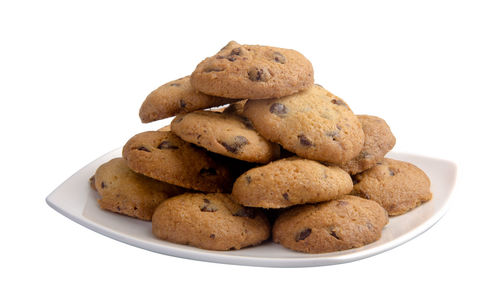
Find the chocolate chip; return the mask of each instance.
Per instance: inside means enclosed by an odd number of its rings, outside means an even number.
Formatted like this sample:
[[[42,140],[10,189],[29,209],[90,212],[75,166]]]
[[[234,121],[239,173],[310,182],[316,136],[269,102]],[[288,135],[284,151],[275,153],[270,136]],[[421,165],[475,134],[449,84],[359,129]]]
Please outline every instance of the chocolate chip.
[[[267,82],[271,77],[271,75],[267,68],[263,68],[251,67],[248,72],[248,76],[251,81]]]
[[[199,209],[203,212],[215,212],[217,211],[217,207],[215,205],[211,204],[210,200],[206,199],[203,199],[204,203],[204,205]]]
[[[241,51],[242,51],[240,47],[236,48],[235,48],[231,51],[230,55],[234,55],[238,56],[241,55]]]
[[[284,64],[286,61],[286,57],[282,54],[278,52],[274,52],[273,55],[274,62],[275,61],[279,63]]]
[[[302,134],[298,136],[299,141],[301,145],[306,146],[308,147],[313,145],[314,144],[310,141],[311,140],[304,135]]]
[[[212,239],[215,239],[215,234],[210,234],[210,236],[208,236]]]
[[[340,106],[347,106],[345,102],[343,100],[334,98],[334,99],[331,100],[332,103]]]
[[[330,235],[332,235],[334,237],[338,240],[340,240],[339,236],[338,236],[333,228],[330,230]]]
[[[107,187],[108,186],[104,183],[106,182],[101,182],[101,188],[103,189]]]
[[[217,173],[215,169],[213,168],[202,168],[200,171],[200,175],[203,176],[212,176],[217,175]]]
[[[171,83],[170,86],[174,86],[177,87],[182,86],[178,83]]]
[[[256,213],[254,209],[245,207],[241,207],[237,212],[233,214],[233,216],[242,217],[247,217],[252,219],[256,217]]]
[[[207,73],[212,72],[219,72],[224,71],[224,68],[218,67],[208,67],[204,69],[203,72]]]
[[[247,138],[243,136],[237,136],[234,138],[234,142],[230,143],[219,141],[220,144],[228,151],[235,154],[241,149],[241,147],[249,143]]]
[[[366,199],[370,199],[370,195],[362,191],[359,193],[360,196]]]
[[[180,104],[180,108],[183,109],[185,108],[187,104],[186,103],[185,101],[181,99],[179,102]]]
[[[330,137],[334,140],[336,140],[337,136],[338,138],[339,132],[340,131],[336,130],[334,131],[328,131],[324,134],[329,137]]]
[[[295,239],[297,243],[298,241],[306,239],[311,233],[313,231],[309,228],[307,228],[301,231],[301,232],[297,234],[296,238]]]
[[[241,117],[241,119],[243,123],[247,129],[254,129],[252,122],[247,118],[245,117]]]
[[[246,177],[245,175],[245,178],[247,182],[247,184],[250,184],[252,180],[251,176],[247,175]]]
[[[390,176],[394,176],[395,174],[395,172],[390,168],[388,168],[389,174]]]
[[[121,211],[121,210],[120,206],[117,206],[117,210],[120,211]]]
[[[282,195],[285,200],[288,201],[289,201],[289,197],[288,193],[283,193]]]
[[[150,150],[143,146],[139,146],[141,147],[137,148],[137,150],[148,152],[152,152]]]
[[[284,105],[280,103],[274,103],[270,106],[269,111],[272,113],[278,115],[284,115],[288,113],[288,108]]]
[[[162,150],[171,149],[179,149],[179,147],[172,144],[172,143],[168,141],[164,141],[160,143],[157,148]]]

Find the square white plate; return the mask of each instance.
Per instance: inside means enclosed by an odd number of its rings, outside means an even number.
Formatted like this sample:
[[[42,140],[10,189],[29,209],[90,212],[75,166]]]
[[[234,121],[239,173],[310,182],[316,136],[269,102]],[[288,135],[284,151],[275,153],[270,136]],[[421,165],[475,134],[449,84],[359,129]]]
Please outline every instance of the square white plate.
[[[456,179],[456,165],[449,161],[402,153],[390,153],[388,157],[413,163],[426,172],[432,182],[431,189],[434,199],[403,215],[390,218],[389,224],[385,227],[379,240],[364,247],[337,252],[321,254],[308,254],[291,251],[277,244],[267,241],[263,245],[232,251],[210,251],[164,241],[154,238],[151,229],[151,223],[102,210],[97,203],[98,194],[89,187],[89,179],[100,165],[113,158],[121,156],[121,149],[117,149],[104,155],[81,169],[54,190],[46,199],[49,206],[70,219],[92,230],[119,241],[138,247],[159,253],[185,258],[213,262],[243,265],[278,267],[295,267],[318,266],[345,263],[372,256],[396,247],[408,241],[422,233],[434,225],[444,214],[448,207],[448,200]]]

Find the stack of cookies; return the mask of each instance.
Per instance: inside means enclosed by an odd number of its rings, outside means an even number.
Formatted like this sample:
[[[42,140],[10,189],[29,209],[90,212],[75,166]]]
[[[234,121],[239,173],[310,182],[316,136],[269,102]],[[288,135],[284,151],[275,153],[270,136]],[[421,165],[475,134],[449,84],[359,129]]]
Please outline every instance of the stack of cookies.
[[[145,123],[175,116],[171,124],[159,130],[143,132],[132,137],[123,147],[123,158],[114,159],[98,168],[90,183],[100,194],[99,204],[103,209],[145,220],[152,220],[152,231],[155,236],[166,241],[214,250],[230,250],[257,245],[269,239],[293,250],[310,253],[332,252],[363,246],[379,239],[389,216],[400,215],[431,199],[430,182],[424,172],[412,164],[384,157],[395,146],[395,139],[387,123],[379,117],[354,114],[345,101],[314,83],[313,66],[303,55],[294,50],[254,45],[241,45],[232,41],[213,56],[201,61],[191,75],[165,84],[149,94],[140,109],[140,119]]]

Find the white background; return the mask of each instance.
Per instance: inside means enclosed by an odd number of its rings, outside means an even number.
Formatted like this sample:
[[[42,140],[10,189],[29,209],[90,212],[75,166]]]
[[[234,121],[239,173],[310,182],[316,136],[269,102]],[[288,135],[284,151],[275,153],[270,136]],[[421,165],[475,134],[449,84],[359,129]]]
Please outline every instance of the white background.
[[[460,299],[477,302],[498,301],[499,241],[499,148],[498,105],[500,101],[500,11],[493,1],[416,1],[412,4],[402,1],[344,2],[340,4],[313,1],[235,1],[176,2],[83,1],[79,3],[44,1],[1,1],[0,8],[1,190],[2,194],[0,278],[1,282],[0,301],[94,301],[127,302],[231,301],[240,302],[271,301],[335,302],[354,301],[415,302]],[[452,160],[458,165],[458,180],[451,199],[451,209],[440,222],[421,236],[391,251],[357,262],[335,266],[291,269],[261,268],[214,264],[165,256],[126,245],[95,233],[65,218],[47,206],[44,199],[58,185],[81,167],[103,154],[122,145],[135,133],[160,127],[163,121],[143,126],[138,117],[139,106],[149,92],[165,82],[190,74],[198,62],[220,50],[231,39],[241,43],[271,45],[299,50],[314,63],[316,82],[343,98],[355,112],[381,116],[388,122],[397,138],[395,150]]]

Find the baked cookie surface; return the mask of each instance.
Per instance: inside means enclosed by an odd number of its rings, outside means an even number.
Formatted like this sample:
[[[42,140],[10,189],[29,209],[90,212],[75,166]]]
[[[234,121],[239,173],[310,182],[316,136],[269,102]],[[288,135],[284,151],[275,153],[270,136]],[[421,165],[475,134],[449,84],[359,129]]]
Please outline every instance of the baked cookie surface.
[[[273,241],[295,251],[310,253],[326,253],[360,247],[378,240],[381,236],[382,229],[388,222],[387,212],[377,202],[347,195],[336,200],[310,205],[300,205],[287,210],[278,217],[274,224],[272,232],[273,236]]]
[[[139,114],[142,122],[146,123],[174,116],[180,113],[185,113],[193,111],[218,106],[237,101],[223,98],[206,95],[197,91],[191,86],[190,77],[188,76],[167,83],[159,87],[153,91],[147,96],[140,109]]]
[[[386,209],[390,216],[394,216],[403,214],[429,200],[433,197],[430,188],[430,181],[427,175],[420,169],[411,163],[385,158],[373,167],[353,177],[354,185],[353,190],[350,194],[373,200],[379,203]]]
[[[205,249],[216,250],[227,250],[238,249],[248,246],[256,245],[269,238],[270,232],[269,222],[260,209],[247,208],[233,202],[228,194],[206,194],[196,193],[194,194],[183,194],[167,200],[157,207],[152,220],[153,233],[157,238],[180,244],[185,244]]]
[[[350,192],[352,188],[352,181],[350,176],[343,170],[337,167],[329,167],[314,161],[293,157],[272,162],[266,165],[254,168],[247,171],[237,178],[233,186],[232,196],[234,201],[245,206],[269,208],[283,208],[298,204],[312,203],[330,200]]]
[[[231,41],[215,55],[202,61],[191,75],[191,83],[195,89],[209,95],[235,99],[243,99],[247,98],[256,99],[278,98],[296,93],[312,86],[314,79],[312,64],[299,52],[289,49],[256,45],[241,45],[235,42]]]
[[[343,100],[315,84],[312,88],[294,95],[278,99],[260,100],[248,100],[245,104],[243,115],[251,120],[257,131],[264,137],[273,142],[278,143],[288,150],[304,158],[338,164],[349,161],[360,153],[364,142],[364,135],[361,124]]]
[[[166,131],[148,131],[133,136],[125,145],[122,152],[123,158],[127,161],[127,165],[134,171],[155,179],[172,184],[187,188],[209,192],[224,192],[230,191],[233,179],[232,173],[222,160],[217,159],[210,155],[204,150],[182,140],[171,132]]]
[[[212,152],[233,158],[249,162],[266,163],[279,156],[279,146],[265,139],[255,131],[249,120],[243,117],[237,115],[208,111],[198,111],[179,115],[171,123],[172,132],[184,140],[202,147]]]
[[[98,202],[101,208],[107,210],[137,218],[150,221],[156,207],[167,198],[184,193],[185,189],[163,182],[155,180],[134,172],[128,168],[125,160],[121,158],[115,158],[101,165],[96,171],[93,181],[95,190],[99,193],[100,197]]]
[[[376,165],[377,162],[381,161],[388,152],[394,147],[396,140],[389,127],[385,121],[379,117],[367,115],[356,115],[361,124],[365,137],[363,148],[359,154],[354,158],[345,163],[344,163],[339,166],[350,174],[353,175],[368,169]]]

